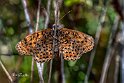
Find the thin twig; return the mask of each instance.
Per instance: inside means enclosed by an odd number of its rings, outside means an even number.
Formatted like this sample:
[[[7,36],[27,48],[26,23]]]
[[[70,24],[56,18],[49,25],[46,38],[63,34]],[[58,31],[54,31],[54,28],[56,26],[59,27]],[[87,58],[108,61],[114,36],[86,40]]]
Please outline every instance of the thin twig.
[[[60,25],[60,19],[59,18],[60,18],[60,8],[63,1],[63,0],[55,0],[56,2],[54,2],[54,8],[55,8],[55,27],[56,29],[63,26],[62,25]],[[65,76],[64,76],[64,60],[62,54],[59,53],[59,56],[60,56],[59,58],[60,58],[59,64],[60,63],[60,66],[59,66],[60,68],[58,68],[59,69],[58,71],[59,71],[59,77],[58,77],[58,81],[59,83],[65,83],[65,79],[64,78]],[[58,27],[59,24],[59,27]],[[57,43],[58,44],[58,43]],[[59,45],[58,45],[59,46]]]
[[[58,48],[57,44],[58,45],[56,40],[57,38],[56,32],[57,28],[57,26],[59,23],[59,13],[58,15],[59,11],[59,5],[58,7],[59,1],[58,0],[54,0],[54,12],[55,16],[54,14],[55,18],[55,26],[53,28],[53,33],[54,31],[53,36],[53,49],[52,50],[53,54],[53,58],[55,57],[56,53],[54,53],[58,51],[57,47]],[[51,79],[52,67],[53,59],[51,60],[50,63],[50,69],[49,74],[48,83],[50,83]]]
[[[37,16],[36,26],[35,31],[37,31],[39,26],[40,13],[40,10],[41,0],[37,0],[40,1],[38,3]]]
[[[61,75],[60,73],[61,77],[61,81],[63,82],[60,83],[65,83],[65,79],[64,70],[64,60],[62,55],[60,53],[61,61]]]
[[[61,0],[54,0],[54,12],[55,16],[54,14],[55,18],[55,23],[56,27],[55,25],[55,31],[57,28],[58,23],[59,25],[59,10],[60,6],[58,5],[60,4],[59,1]]]
[[[51,0],[48,0],[47,5],[46,17],[45,22],[45,29],[47,29],[49,21],[50,14],[50,10]],[[51,59],[50,64],[50,68],[48,80],[48,83],[50,83],[51,78],[52,66],[53,61]]]
[[[46,15],[45,26],[45,30],[48,26],[50,13],[50,10],[51,0],[48,0],[47,3],[47,8]]]
[[[119,83],[117,82],[118,80],[119,68],[120,58],[121,57],[117,54],[115,57],[115,65],[114,78],[114,83]]]
[[[50,62],[50,68],[49,72],[48,83],[51,83],[50,80],[51,82],[51,78],[52,68],[53,58]]]
[[[106,56],[104,62],[102,71],[100,79],[100,82],[98,83],[105,83],[105,81],[107,74],[110,63],[111,59],[113,55],[114,54],[112,54],[114,49],[114,45],[112,45],[113,39],[114,39],[116,35],[115,34],[117,30],[119,21],[119,17],[117,16],[115,19],[112,29],[112,31],[109,38],[109,43],[108,44]]]
[[[43,75],[43,71],[44,63],[40,63],[36,62],[37,68],[38,68],[38,72],[40,80],[40,82],[38,83],[44,83]],[[37,15],[37,20],[35,30],[36,32],[38,30],[39,24],[40,14],[40,10],[41,0],[39,0],[38,4]]]
[[[124,83],[124,21],[122,21],[121,25],[121,29],[122,29],[120,34],[120,38],[119,41],[121,45],[121,49],[119,51],[121,58],[121,83]]]
[[[34,83],[33,82],[34,70],[34,58],[32,57],[31,70],[31,76],[30,83]]]
[[[95,56],[96,50],[100,36],[102,26],[105,20],[106,13],[107,9],[106,7],[103,7],[100,19],[98,27],[96,33],[95,38],[95,42],[94,49],[92,50],[90,59],[87,71],[85,78],[84,83],[88,83],[89,76],[92,68],[93,62]]]
[[[24,10],[26,21],[29,29],[29,33],[32,34],[33,32],[33,28],[32,27],[30,18],[27,7],[27,3],[26,0],[22,0],[22,2]],[[30,82],[33,83],[33,79],[34,69],[34,61],[32,56],[32,58],[31,71],[31,78]]]
[[[9,79],[11,83],[13,82],[13,80],[11,76],[5,67],[0,58],[0,64],[2,68],[6,74]]]
[[[42,74],[43,76],[43,71],[44,63],[40,63],[36,62],[38,70],[39,78],[40,78],[40,82],[38,83],[44,83],[43,77]]]
[[[27,3],[26,0],[22,0],[22,2],[24,10],[26,21],[29,28],[29,32],[30,34],[34,32],[33,31],[30,18],[27,7]]]

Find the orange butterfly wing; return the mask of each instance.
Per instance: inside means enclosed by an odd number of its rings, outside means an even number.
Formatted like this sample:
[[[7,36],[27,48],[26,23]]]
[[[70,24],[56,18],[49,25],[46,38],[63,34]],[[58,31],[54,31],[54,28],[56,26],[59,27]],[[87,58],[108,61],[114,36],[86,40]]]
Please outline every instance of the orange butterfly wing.
[[[61,53],[62,54],[64,59],[67,60],[74,60],[79,59],[82,54],[87,52],[93,49],[94,41],[92,37],[81,32],[74,30],[63,28],[59,28],[61,29],[57,29],[57,34],[56,32],[58,39],[58,43],[59,53]],[[28,37],[26,37],[16,45],[16,48],[18,52],[22,55],[30,55],[34,56],[34,59],[38,62],[42,62],[49,61],[51,58],[52,60],[53,54],[52,50],[53,46],[53,30],[51,29],[44,29],[46,30],[39,31],[27,36]]]
[[[67,60],[74,60],[79,59],[82,54],[87,52],[93,49],[94,43],[94,41],[92,37],[88,35],[78,31],[64,28],[60,29],[60,31],[61,33],[59,38],[60,42],[60,45],[59,50],[60,48],[60,53],[63,54],[64,59]]]
[[[52,49],[51,51],[52,47],[52,42],[50,41],[54,38],[52,38],[52,34],[51,31],[52,33],[51,29],[44,29],[46,30],[39,31],[34,33],[27,36],[16,45],[16,48],[20,55],[32,55],[36,61],[41,62],[49,61],[52,57]]]

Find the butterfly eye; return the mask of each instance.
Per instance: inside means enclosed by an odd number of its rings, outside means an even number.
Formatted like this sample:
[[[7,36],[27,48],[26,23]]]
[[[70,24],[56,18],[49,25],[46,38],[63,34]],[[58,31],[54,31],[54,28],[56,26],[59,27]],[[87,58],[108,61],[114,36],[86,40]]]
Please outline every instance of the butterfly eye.
[[[53,26],[51,27],[56,28],[60,28],[60,25],[53,24]]]

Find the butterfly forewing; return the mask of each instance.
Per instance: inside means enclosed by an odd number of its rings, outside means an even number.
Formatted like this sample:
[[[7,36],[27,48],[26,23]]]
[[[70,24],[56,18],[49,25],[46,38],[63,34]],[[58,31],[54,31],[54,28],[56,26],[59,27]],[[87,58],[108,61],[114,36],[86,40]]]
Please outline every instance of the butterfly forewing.
[[[36,61],[41,62],[49,61],[52,57],[52,40],[53,38],[51,29],[46,29],[48,30],[44,30],[36,32],[27,36],[21,41],[16,45],[16,48],[19,53],[19,54],[24,55],[32,55]]]

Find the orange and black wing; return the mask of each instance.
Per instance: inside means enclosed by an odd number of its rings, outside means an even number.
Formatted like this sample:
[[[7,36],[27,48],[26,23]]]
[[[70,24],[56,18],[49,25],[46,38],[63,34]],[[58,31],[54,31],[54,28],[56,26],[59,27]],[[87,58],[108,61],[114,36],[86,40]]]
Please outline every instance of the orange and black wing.
[[[93,49],[94,43],[94,41],[92,37],[81,32],[74,30],[63,28],[59,29],[57,29],[57,34],[56,32],[58,39],[57,38],[58,42],[59,53],[61,53],[62,54],[65,60],[74,60],[79,59],[82,54],[87,52]],[[30,55],[34,56],[34,58],[37,62],[41,62],[50,61],[48,60],[52,59],[53,55],[52,49],[53,43],[53,33],[52,29],[45,29],[45,30],[33,33],[34,34],[29,35],[26,37],[16,45],[16,48],[18,52],[22,55]]]
[[[34,56],[34,59],[38,62],[42,62],[49,61],[52,57],[52,38],[53,40],[52,35],[52,30],[50,29],[44,29],[46,30],[39,31],[34,33],[27,36],[21,41],[16,45],[16,48],[20,55],[30,55]]]
[[[59,34],[60,34],[59,38],[60,44],[59,48],[60,52],[63,56],[65,60],[75,60],[79,59],[82,54],[92,50],[94,45],[94,41],[92,37],[88,35],[78,31],[64,28],[61,28]]]

